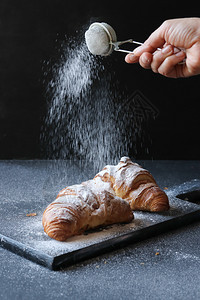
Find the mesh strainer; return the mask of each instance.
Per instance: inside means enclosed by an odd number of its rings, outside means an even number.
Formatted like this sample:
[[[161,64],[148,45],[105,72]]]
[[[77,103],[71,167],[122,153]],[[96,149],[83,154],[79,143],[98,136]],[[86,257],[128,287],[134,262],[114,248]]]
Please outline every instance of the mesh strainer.
[[[117,37],[115,32],[113,28],[108,24],[103,22],[102,23],[96,22],[91,24],[89,28],[85,33],[85,38],[87,46],[90,52],[95,55],[107,56],[111,54],[113,50],[127,53],[132,53],[132,51],[131,51],[126,50],[118,48],[123,44],[128,43],[133,43],[138,45],[142,45],[142,43],[132,40],[134,39],[129,39],[125,41],[117,41]]]

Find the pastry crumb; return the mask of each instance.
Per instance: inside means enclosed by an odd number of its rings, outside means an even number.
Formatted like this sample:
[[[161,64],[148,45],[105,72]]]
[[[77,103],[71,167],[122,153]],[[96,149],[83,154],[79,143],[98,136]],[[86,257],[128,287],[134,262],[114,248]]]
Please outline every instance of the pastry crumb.
[[[36,216],[38,214],[34,213],[27,213],[26,216],[29,217]]]
[[[160,253],[158,252],[156,252],[155,255],[160,255]]]
[[[164,190],[168,190],[168,187],[164,187]]]

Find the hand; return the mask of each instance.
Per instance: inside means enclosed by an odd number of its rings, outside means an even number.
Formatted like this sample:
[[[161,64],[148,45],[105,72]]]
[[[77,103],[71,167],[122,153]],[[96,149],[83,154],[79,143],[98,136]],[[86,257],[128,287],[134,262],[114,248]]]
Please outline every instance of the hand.
[[[128,63],[134,63],[139,62],[142,67],[146,69],[152,69],[153,72],[162,74],[167,77],[175,78],[182,77],[187,77],[200,74],[200,18],[183,18],[181,19],[174,19],[165,21],[158,29],[154,31],[144,43],[143,45],[135,49],[132,54],[128,54],[124,60]],[[185,57],[185,63],[179,64],[181,63]],[[157,50],[157,48],[162,48],[161,50]]]

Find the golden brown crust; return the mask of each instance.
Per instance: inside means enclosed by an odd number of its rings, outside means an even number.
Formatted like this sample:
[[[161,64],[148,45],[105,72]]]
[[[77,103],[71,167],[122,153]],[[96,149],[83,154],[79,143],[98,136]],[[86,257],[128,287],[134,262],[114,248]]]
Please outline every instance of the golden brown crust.
[[[155,180],[151,174],[146,170],[136,163],[134,163],[127,157],[122,157],[118,165],[114,166],[107,166],[100,172],[94,178],[100,177],[103,181],[110,182],[111,185],[114,191],[114,194],[129,202],[132,210],[157,211],[164,211],[169,209],[169,203],[167,195],[159,188]]]
[[[152,175],[146,170],[126,157],[123,157],[117,166],[107,166],[95,176],[93,180],[89,180],[79,185],[75,185],[67,187],[60,191],[55,201],[48,206],[44,212],[42,220],[45,232],[52,238],[63,241],[70,237],[81,233],[90,228],[94,228],[103,225],[126,222],[130,222],[133,218],[132,210],[157,211],[164,211],[169,209],[169,203],[167,195],[158,187]]]
[[[81,233],[88,229],[97,227],[101,225],[130,222],[133,218],[133,213],[128,203],[124,200],[116,196],[109,192],[99,188],[99,185],[95,195],[92,190],[96,184],[89,181],[86,183],[79,185],[68,187],[60,192],[56,200],[47,207],[43,215],[43,221],[44,231],[52,238],[63,241],[70,237]]]

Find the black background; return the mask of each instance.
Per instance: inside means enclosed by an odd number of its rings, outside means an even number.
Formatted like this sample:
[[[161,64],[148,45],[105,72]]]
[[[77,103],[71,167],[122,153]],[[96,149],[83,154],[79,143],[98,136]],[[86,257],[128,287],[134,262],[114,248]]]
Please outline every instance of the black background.
[[[159,4],[154,1],[143,2],[121,1],[99,1],[35,0],[26,1],[8,0],[1,0],[0,5],[0,159],[21,158],[46,158],[41,152],[40,139],[41,126],[45,113],[46,104],[45,93],[45,86],[43,82],[44,62],[57,57],[56,44],[67,36],[72,36],[78,31],[83,29],[94,20],[107,22],[115,28],[119,40],[130,38],[140,41],[144,41],[152,31],[156,29],[165,19],[181,17],[198,16],[199,6],[196,1],[185,4],[173,1],[173,5],[166,1],[159,1]],[[122,88],[131,93],[138,90],[160,111],[156,119],[150,122],[148,128],[152,143],[150,153],[138,154],[137,158],[170,159],[199,159],[199,138],[200,76],[184,79],[169,79],[144,69],[137,65],[129,65],[124,62],[124,54],[114,53],[108,59]]]

